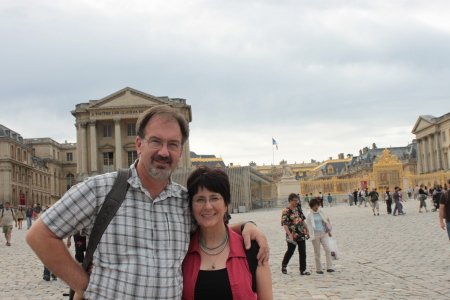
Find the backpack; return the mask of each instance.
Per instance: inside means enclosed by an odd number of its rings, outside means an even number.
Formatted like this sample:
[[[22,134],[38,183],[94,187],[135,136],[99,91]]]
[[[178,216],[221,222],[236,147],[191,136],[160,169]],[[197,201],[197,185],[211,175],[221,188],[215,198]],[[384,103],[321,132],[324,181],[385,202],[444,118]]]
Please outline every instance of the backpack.
[[[256,292],[256,271],[258,264],[257,256],[259,249],[259,247],[256,241],[252,241],[251,244],[251,248],[248,250],[245,249],[245,251],[249,267],[252,277],[252,288],[253,292]]]
[[[11,208],[10,208],[13,218],[15,217],[14,210]],[[4,207],[2,210],[2,215],[1,215],[3,219]]]

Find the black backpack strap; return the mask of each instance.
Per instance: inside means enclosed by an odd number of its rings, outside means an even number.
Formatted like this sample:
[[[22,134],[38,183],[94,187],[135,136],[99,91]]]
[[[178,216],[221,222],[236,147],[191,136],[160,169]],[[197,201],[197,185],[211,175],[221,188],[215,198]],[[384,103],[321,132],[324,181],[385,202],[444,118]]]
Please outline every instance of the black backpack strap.
[[[245,249],[246,256],[251,274],[252,276],[252,288],[253,292],[256,292],[256,270],[258,266],[257,253],[258,255],[259,250],[259,246],[256,241],[251,241],[251,247],[249,250]]]
[[[85,256],[82,267],[87,272],[93,258],[94,253],[103,234],[118,210],[125,198],[129,185],[127,181],[131,176],[131,169],[119,169],[117,173],[117,177],[112,188],[106,197],[94,223],[90,236]],[[70,292],[69,299],[73,299],[74,293],[72,289]]]

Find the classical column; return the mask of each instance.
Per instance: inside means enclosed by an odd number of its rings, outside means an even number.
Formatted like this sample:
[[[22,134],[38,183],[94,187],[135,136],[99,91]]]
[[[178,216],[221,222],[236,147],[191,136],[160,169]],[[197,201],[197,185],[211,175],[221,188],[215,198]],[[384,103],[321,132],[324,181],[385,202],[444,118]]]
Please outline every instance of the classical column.
[[[442,150],[440,144],[441,146],[441,137],[440,132],[435,132],[434,136],[435,142],[435,147],[437,156],[436,159],[436,170],[443,170],[442,157]]]
[[[90,151],[91,161],[91,170],[90,174],[94,175],[99,173],[98,172],[97,167],[98,165],[97,160],[98,156],[97,151],[97,145],[96,124],[96,120],[92,120],[89,122],[90,126],[90,147],[91,153]]]
[[[422,168],[421,166],[422,160],[421,155],[422,153],[420,148],[421,146],[421,141],[420,139],[416,139],[417,149],[417,174],[420,174],[422,172]]]
[[[116,159],[116,170],[119,170],[117,169],[122,168],[122,152],[121,133],[121,126],[120,128],[121,119],[119,118],[114,118],[115,128],[115,139]]]
[[[81,124],[80,122],[81,130],[81,143],[80,147],[81,153],[81,173],[84,174],[82,175],[87,174],[87,165],[88,167],[87,160],[87,136],[86,132],[87,122],[82,122]]]
[[[433,144],[434,146],[434,134],[430,134],[429,137],[429,144],[430,162],[430,172],[435,172],[436,170],[436,163],[435,150]]]
[[[78,121],[75,125],[77,133],[77,151],[76,155],[77,159],[77,174],[81,174],[81,151],[80,147],[81,143],[81,134],[80,125]],[[77,181],[79,181],[78,179],[77,177]]]

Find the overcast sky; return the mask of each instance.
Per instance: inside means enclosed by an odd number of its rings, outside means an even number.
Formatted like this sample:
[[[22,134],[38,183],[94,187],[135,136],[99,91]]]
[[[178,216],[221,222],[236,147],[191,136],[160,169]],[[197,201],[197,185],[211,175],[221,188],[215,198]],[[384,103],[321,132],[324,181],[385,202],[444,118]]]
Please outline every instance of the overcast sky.
[[[153,95],[174,98],[185,98],[192,107],[191,150],[199,154],[214,154],[223,158],[224,162],[245,165],[253,160],[259,165],[273,163],[272,137],[278,142],[279,150],[275,151],[275,165],[285,158],[289,163],[336,158],[338,153],[358,155],[358,150],[375,142],[380,147],[405,146],[415,137],[410,132],[420,115],[440,116],[450,111],[450,1],[298,1],[258,1],[212,0],[208,1],[84,0],[69,1],[35,0],[1,0],[0,5],[0,123],[19,133],[25,138],[50,137],[59,142],[76,142],[75,118],[70,114],[76,104],[100,99],[128,86]]]

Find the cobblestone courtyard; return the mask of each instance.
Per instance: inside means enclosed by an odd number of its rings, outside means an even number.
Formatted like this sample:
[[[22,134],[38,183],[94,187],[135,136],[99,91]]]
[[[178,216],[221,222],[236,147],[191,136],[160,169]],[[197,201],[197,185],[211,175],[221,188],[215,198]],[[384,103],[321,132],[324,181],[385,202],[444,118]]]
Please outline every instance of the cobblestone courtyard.
[[[404,204],[406,216],[395,216],[387,215],[384,203],[380,202],[381,216],[373,216],[370,207],[357,207],[344,204],[325,209],[333,222],[333,233],[339,248],[340,260],[334,261],[335,273],[320,275],[315,273],[313,247],[308,240],[307,245],[307,268],[313,275],[300,277],[297,252],[292,258],[288,268],[288,275],[283,275],[280,268],[282,259],[286,249],[284,231],[280,224],[281,209],[261,210],[248,213],[232,215],[232,222],[244,220],[254,220],[268,237],[271,250],[270,264],[272,269],[274,299],[450,299],[450,244],[446,236],[446,232],[439,228],[437,212],[418,213],[418,202],[411,200]],[[62,281],[42,281],[43,266],[25,243],[25,235],[27,231],[13,229],[12,247],[6,247],[3,236],[0,245],[0,257],[2,264],[0,294],[0,299],[69,299],[61,295],[68,290]]]

